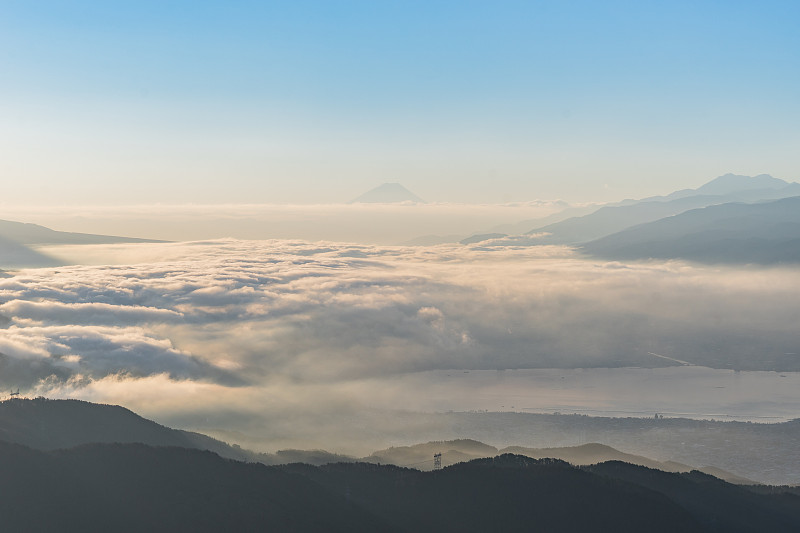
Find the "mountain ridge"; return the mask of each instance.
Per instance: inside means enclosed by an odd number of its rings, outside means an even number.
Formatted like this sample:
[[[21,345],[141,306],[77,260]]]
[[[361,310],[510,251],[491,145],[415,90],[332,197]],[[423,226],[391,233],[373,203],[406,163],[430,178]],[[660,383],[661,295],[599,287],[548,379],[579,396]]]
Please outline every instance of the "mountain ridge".
[[[667,473],[617,461],[579,468],[557,459],[537,459],[509,454],[462,463],[432,472],[364,463],[335,463],[320,467],[295,463],[279,467],[225,460],[212,452],[182,448],[113,443],[85,445],[65,450],[43,451],[0,441],[0,472],[5,477],[0,504],[4,527],[29,531],[210,531],[233,530],[330,531],[529,531],[534,523],[541,530],[565,533],[594,530],[622,532],[688,532],[749,531],[794,532],[800,525],[800,499],[787,488],[773,487],[768,491],[734,486],[701,473]]]
[[[643,224],[636,225],[621,231],[583,244],[582,250],[594,256],[622,260],[661,259],[681,259],[712,263],[787,264],[800,263],[800,195],[782,199],[749,204],[743,203],[729,203],[690,210],[682,213]]]
[[[47,245],[70,244],[105,244],[128,243],[163,243],[169,241],[128,237],[58,231],[36,224],[4,220],[0,220],[0,236],[11,241],[24,245]]]
[[[787,181],[764,174],[751,177],[729,173],[713,179],[694,189],[684,189],[661,196],[653,196],[636,200],[630,199],[598,205],[568,208],[543,218],[495,226],[489,230],[473,233],[461,240],[462,244],[473,244],[490,234],[528,235],[533,239],[527,244],[580,245],[610,235],[639,224],[651,222],[697,208],[733,202],[751,203],[800,195],[800,183]]]
[[[426,202],[399,183],[384,183],[374,188],[353,199],[350,204],[359,203],[417,203],[421,204]]]
[[[800,194],[800,185],[794,184],[782,189],[762,189],[732,193],[725,195],[694,195],[665,200],[654,200],[640,201],[629,205],[601,207],[592,213],[578,217],[573,217],[528,231],[526,235],[547,234],[537,239],[543,244],[580,244],[599,239],[637,225],[680,214],[689,210],[735,202],[744,202],[749,203],[782,199]]]
[[[511,446],[500,449],[473,439],[460,439],[445,441],[433,441],[378,450],[361,459],[324,450],[280,450],[273,453],[258,453],[194,432],[170,428],[147,419],[121,406],[91,403],[79,400],[15,399],[0,402],[0,440],[46,451],[100,443],[138,443],[153,446],[171,446],[210,451],[228,459],[274,465],[298,462],[319,465],[336,462],[366,462],[404,466],[413,465],[420,470],[430,470],[433,466],[431,458],[434,453],[442,453],[442,464],[446,465],[509,453],[535,458],[557,458],[578,466],[612,460],[619,460],[671,472],[687,472],[697,467],[675,462],[661,462],[638,455],[625,453],[607,445],[592,443],[575,446],[540,448]],[[716,467],[702,467],[717,477],[736,483],[756,483],[750,480]]]
[[[67,232],[58,231],[36,224],[4,220],[0,220],[0,267],[8,269],[53,267],[63,265],[62,261],[38,251],[36,246],[55,245],[111,244],[122,243],[160,243],[168,241]]]

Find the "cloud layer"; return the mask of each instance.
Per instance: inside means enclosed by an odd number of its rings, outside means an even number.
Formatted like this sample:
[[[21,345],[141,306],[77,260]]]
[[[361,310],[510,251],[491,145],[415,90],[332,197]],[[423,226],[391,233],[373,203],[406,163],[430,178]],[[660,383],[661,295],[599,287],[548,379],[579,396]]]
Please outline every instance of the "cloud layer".
[[[616,367],[654,367],[677,364],[665,357],[717,368],[769,370],[800,370],[798,338],[800,276],[792,270],[726,270],[675,263],[631,264],[589,262],[560,247],[443,246],[423,248],[383,247],[290,241],[226,241],[82,248],[95,258],[126,263],[25,270],[0,281],[0,387],[20,387],[38,394],[124,400],[129,391],[156,390],[175,403],[157,402],[159,412],[191,413],[199,404],[179,391],[201,391],[226,401],[213,404],[238,420],[284,420],[278,413],[336,413],[339,418],[368,409],[380,393],[411,374],[447,369],[470,371],[539,368]],[[168,394],[157,384],[175,385]]]

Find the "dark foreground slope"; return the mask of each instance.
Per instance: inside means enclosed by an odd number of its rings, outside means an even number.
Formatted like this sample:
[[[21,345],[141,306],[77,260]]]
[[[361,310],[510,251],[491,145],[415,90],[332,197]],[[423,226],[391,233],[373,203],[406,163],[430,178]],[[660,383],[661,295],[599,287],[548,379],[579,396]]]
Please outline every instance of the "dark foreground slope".
[[[617,418],[525,413],[474,413],[415,414],[415,420],[437,429],[430,437],[446,436],[453,440],[380,450],[363,460],[367,462],[403,465],[415,464],[419,470],[431,466],[432,453],[441,452],[443,465],[506,453],[514,453],[535,458],[554,457],[578,464],[617,460],[658,468],[682,471],[683,467],[675,462],[698,467],[714,466],[734,474],[716,471],[713,475],[745,478],[767,484],[794,484],[800,479],[800,420],[781,423],[753,423],[672,418]],[[75,400],[54,400],[39,398],[0,401],[0,441],[13,442],[37,449],[49,450],[93,443],[142,443],[155,446],[173,446],[213,451],[224,457],[272,465],[299,462],[319,465],[334,462],[353,462],[355,458],[319,450],[284,450],[271,454],[255,453],[197,433],[172,429],[146,419],[124,408]],[[493,442],[500,436],[506,442],[530,443],[536,447],[498,449],[479,442],[456,438],[466,433],[483,442]],[[575,455],[590,445],[575,448],[575,443],[588,441],[612,446],[601,453]],[[658,466],[652,457],[670,459],[669,463]]]
[[[74,449],[45,452],[0,442],[0,514],[3,531],[91,532],[126,531],[215,531],[364,531],[391,530],[359,508],[348,504],[343,496],[334,494],[308,479],[259,464],[251,464],[226,460],[210,452],[177,448],[159,448],[133,444],[86,445]]]
[[[155,446],[171,446],[212,451],[224,457],[240,460],[251,460],[254,454],[228,445],[204,435],[170,428],[144,418],[121,406],[105,405],[76,400],[53,400],[38,398],[34,399],[16,399],[0,402],[0,440],[42,450],[53,450],[61,448],[69,448],[88,443],[140,443]]]
[[[404,531],[524,531],[579,532],[594,531],[639,532],[707,531],[688,512],[657,492],[589,473],[558,460],[536,460],[521,456],[504,455],[495,458],[481,459],[452,466],[440,471],[424,472],[397,467],[366,464],[333,464],[320,467],[289,465],[284,469],[305,475],[333,491],[349,495],[350,500]]]
[[[800,528],[800,497],[783,494],[756,494],[706,476],[661,473],[641,467],[613,464],[581,469],[556,460],[538,460],[512,455],[474,461],[431,472],[361,463],[335,464],[319,467],[298,464],[276,467],[231,461],[205,451],[126,444],[87,445],[67,450],[42,451],[0,442],[0,514],[4,530],[63,532],[84,531],[486,531],[613,532],[796,531]]]
[[[85,444],[106,443],[139,443],[154,446],[171,446],[211,451],[225,458],[268,464],[285,464],[291,462],[304,462],[314,464],[355,460],[349,457],[321,450],[284,450],[271,454],[253,452],[198,433],[170,428],[144,418],[121,406],[97,404],[78,400],[54,400],[43,398],[29,399],[13,399],[0,402],[0,441],[20,444],[39,450],[51,450],[69,448]]]
[[[685,474],[676,474],[632,465],[617,461],[584,467],[588,471],[611,479],[630,482],[638,486],[657,491],[687,510],[708,529],[728,532],[773,531],[800,531],[800,497],[794,491],[776,491],[772,494],[758,494],[752,489],[729,484],[709,475],[696,471]]]

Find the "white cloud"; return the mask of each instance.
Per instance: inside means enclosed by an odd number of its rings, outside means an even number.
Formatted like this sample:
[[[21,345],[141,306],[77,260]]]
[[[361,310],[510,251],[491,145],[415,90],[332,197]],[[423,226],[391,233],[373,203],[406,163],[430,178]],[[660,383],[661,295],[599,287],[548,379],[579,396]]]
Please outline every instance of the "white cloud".
[[[46,394],[70,395],[123,403],[141,387],[170,382],[171,412],[198,412],[196,390],[216,398],[232,418],[282,424],[278,411],[297,413],[317,402],[330,415],[335,406],[341,416],[370,408],[372,399],[403,376],[442,369],[474,370],[609,366],[660,366],[669,361],[649,355],[649,351],[704,365],[726,368],[798,370],[799,358],[785,354],[799,352],[795,330],[800,317],[796,303],[800,293],[800,279],[794,270],[733,270],[691,266],[681,263],[624,264],[587,261],[557,247],[487,247],[443,246],[424,248],[383,247],[288,241],[223,241],[131,247],[152,261],[125,265],[76,266],[22,271],[0,281],[0,314],[7,319],[0,331],[0,387],[20,386]],[[152,398],[151,413],[164,407]],[[353,385],[370,379],[371,387]],[[112,246],[114,254],[126,247]]]
[[[0,314],[19,320],[46,321],[51,323],[66,324],[111,324],[173,321],[180,318],[182,314],[172,310],[133,305],[115,305],[107,303],[65,303],[54,301],[28,301],[16,299],[0,305]]]

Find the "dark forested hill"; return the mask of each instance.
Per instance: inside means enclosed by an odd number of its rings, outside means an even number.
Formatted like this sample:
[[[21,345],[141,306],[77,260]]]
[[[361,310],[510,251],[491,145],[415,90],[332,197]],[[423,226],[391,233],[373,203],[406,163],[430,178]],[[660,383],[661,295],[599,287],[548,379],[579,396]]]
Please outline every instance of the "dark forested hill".
[[[42,450],[69,448],[84,444],[101,443],[140,443],[155,446],[172,446],[212,451],[223,457],[243,461],[254,461],[266,464],[283,464],[291,462],[303,462],[314,464],[354,460],[350,457],[321,450],[282,450],[272,454],[252,452],[237,446],[233,446],[199,433],[173,429],[144,418],[123,407],[75,400],[36,399],[14,399],[0,402],[0,441],[15,443]]]
[[[696,471],[685,474],[676,474],[640,467],[617,461],[584,467],[589,471],[611,479],[625,481],[657,491],[677,503],[712,530],[731,532],[780,531],[796,531],[800,524],[797,513],[800,508],[800,496],[787,490],[776,494],[756,494],[750,489],[729,484],[709,475]]]
[[[254,455],[201,434],[172,429],[143,418],[129,410],[119,406],[105,405],[76,400],[52,400],[39,398],[35,399],[17,399],[0,402],[0,441],[15,443],[42,450],[53,450],[61,448],[69,448],[88,443],[140,443],[156,446],[173,446],[213,451],[224,457],[241,460],[249,460]]]
[[[536,460],[520,456],[505,455],[455,465],[440,471],[424,472],[396,467],[362,464],[333,464],[320,467],[289,465],[283,469],[309,477],[332,491],[349,494],[350,500],[404,531],[537,531],[560,532],[612,531],[616,532],[705,531],[690,514],[660,494],[628,483],[609,480],[556,460]]]
[[[536,443],[547,448],[511,447],[499,450],[482,442],[464,439],[432,442],[377,451],[362,460],[366,462],[414,466],[418,469],[431,469],[433,453],[441,452],[443,465],[506,453],[513,453],[534,458],[556,457],[577,465],[616,460],[674,471],[685,471],[695,467],[736,483],[747,483],[747,479],[765,483],[797,483],[800,452],[795,444],[800,434],[800,421],[766,424],[668,418],[616,418],[524,413],[439,413],[426,418],[428,424],[441,428],[447,434],[466,432],[485,442],[497,439],[497,427],[502,427],[505,442]],[[143,443],[156,446],[174,446],[213,451],[226,458],[259,462],[270,465],[298,462],[320,465],[335,462],[354,462],[356,458],[320,450],[284,450],[269,454],[252,452],[196,433],[172,429],[143,418],[125,408],[74,400],[52,400],[41,398],[0,401],[0,440],[17,443],[41,450],[50,450],[92,443]],[[652,456],[670,460],[665,463],[653,462]],[[575,441],[595,443],[575,447]]]
[[[287,457],[250,453],[198,434],[171,429],[145,419],[124,408],[71,400],[15,399],[0,403],[0,510],[4,529],[28,531],[210,531],[233,530],[326,531],[618,531],[797,531],[800,526],[800,497],[778,490],[759,494],[698,473],[672,474],[618,462],[578,468],[555,459],[537,459],[509,454],[457,464],[440,471],[425,472],[383,464],[336,463],[318,467],[300,463],[276,467],[225,459],[219,455],[250,461],[332,459],[326,453],[289,452]],[[469,453],[488,453],[495,449],[479,442],[466,440],[449,443]],[[444,443],[421,445],[427,454]]]
[[[698,473],[669,474],[621,463],[609,463],[579,469],[561,461],[509,455],[463,463],[439,471],[424,472],[391,466],[360,463],[340,463],[320,467],[298,464],[276,467],[231,461],[205,451],[126,444],[86,445],[67,450],[42,451],[0,442],[0,514],[4,530],[63,532],[112,531],[433,531],[663,532],[797,531],[800,526],[800,498],[786,493],[757,494]]]
[[[135,531],[139,532],[210,531],[392,531],[386,525],[359,508],[348,504],[344,496],[332,493],[309,479],[259,464],[250,464],[224,459],[210,452],[180,448],[159,448],[136,444],[99,444],[49,452],[37,451],[17,445],[0,443],[0,513],[3,531],[48,532],[82,532]]]

